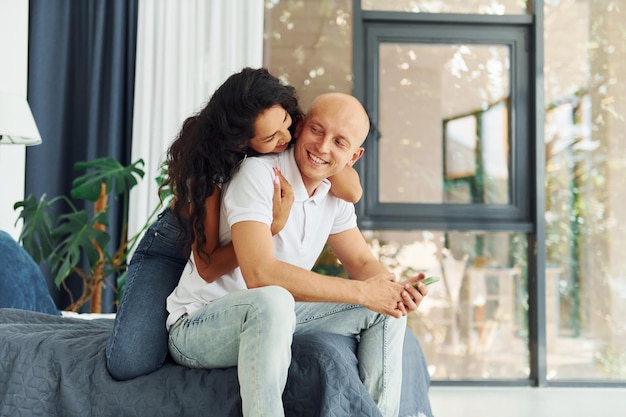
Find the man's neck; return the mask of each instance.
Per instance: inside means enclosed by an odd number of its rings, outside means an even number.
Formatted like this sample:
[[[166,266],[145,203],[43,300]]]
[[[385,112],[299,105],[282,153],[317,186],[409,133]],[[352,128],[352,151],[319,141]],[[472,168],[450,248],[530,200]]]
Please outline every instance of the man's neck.
[[[317,188],[321,183],[321,181],[313,181],[305,179],[302,175],[301,175],[303,182],[304,185],[307,191],[309,197],[311,197],[314,195]]]

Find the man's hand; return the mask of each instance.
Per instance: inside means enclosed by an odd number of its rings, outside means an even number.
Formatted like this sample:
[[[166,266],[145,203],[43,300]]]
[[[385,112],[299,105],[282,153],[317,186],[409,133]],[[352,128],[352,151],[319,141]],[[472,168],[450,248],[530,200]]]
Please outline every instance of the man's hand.
[[[399,318],[407,314],[407,309],[398,307],[401,305],[404,306],[405,299],[402,294],[405,293],[404,287],[402,284],[395,282],[395,275],[387,272],[378,274],[364,281],[365,285],[363,305],[369,309],[375,312]]]
[[[426,285],[422,283],[423,279],[426,277],[424,273],[419,273],[418,275],[407,280],[401,283],[404,287],[402,293],[402,303],[398,303],[398,309],[405,314],[406,314],[417,309],[421,303],[424,297],[429,293]]]
[[[278,234],[284,227],[288,219],[290,211],[294,201],[294,195],[292,187],[289,183],[283,176],[279,169],[275,167],[274,170],[275,175],[274,184],[273,207],[273,220],[271,226],[272,235]]]
[[[410,284],[423,280],[426,275],[422,273],[402,283],[395,282],[395,276],[387,270],[385,266],[374,257],[360,231],[355,228],[330,236],[328,242],[330,246],[352,279],[362,281],[367,284],[364,291],[359,294],[363,298],[361,304],[373,311],[399,318],[417,309],[427,291],[423,284],[418,284],[418,288],[413,288]]]

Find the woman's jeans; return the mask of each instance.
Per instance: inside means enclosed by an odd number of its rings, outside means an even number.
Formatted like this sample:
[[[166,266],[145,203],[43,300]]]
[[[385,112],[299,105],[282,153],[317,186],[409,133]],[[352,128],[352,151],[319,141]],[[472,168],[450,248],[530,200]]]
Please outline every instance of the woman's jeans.
[[[293,335],[320,331],[361,337],[357,353],[360,378],[385,417],[394,417],[398,416],[402,379],[402,357],[406,318],[397,319],[373,312],[359,305],[332,303],[295,302],[292,295],[286,290],[276,285],[232,293],[212,302],[190,315],[184,315],[170,328],[169,349],[174,359],[180,364],[194,368],[219,368],[237,366],[242,402],[243,416],[248,417],[260,417],[284,416],[282,396],[291,359],[291,344]]]
[[[182,251],[179,239],[180,226],[170,210],[166,209],[159,215],[157,220],[150,226],[140,241],[129,265],[124,293],[116,317],[112,333],[106,348],[107,367],[111,375],[117,380],[126,380],[150,373],[160,368],[165,360],[168,350],[168,334],[165,324],[167,316],[166,299],[178,284],[180,277],[189,257],[189,252]]]

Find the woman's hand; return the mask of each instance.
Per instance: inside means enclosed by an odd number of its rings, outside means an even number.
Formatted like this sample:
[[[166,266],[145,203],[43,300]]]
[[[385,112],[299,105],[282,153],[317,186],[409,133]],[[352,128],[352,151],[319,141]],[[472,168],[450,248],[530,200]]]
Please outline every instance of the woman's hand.
[[[279,169],[275,167],[274,169],[275,175],[274,184],[273,207],[273,221],[271,225],[271,229],[272,235],[275,235],[281,231],[285,225],[288,219],[290,211],[294,201],[294,195],[292,187],[289,183],[283,176]]]

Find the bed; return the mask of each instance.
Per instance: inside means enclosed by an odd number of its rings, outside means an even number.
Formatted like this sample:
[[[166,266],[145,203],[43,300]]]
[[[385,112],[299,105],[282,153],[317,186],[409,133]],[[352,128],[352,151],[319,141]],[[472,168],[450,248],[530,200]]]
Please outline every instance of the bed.
[[[42,276],[27,254],[25,259],[20,247],[13,247],[0,234],[0,263],[3,267],[0,273],[0,416],[44,416],[48,417],[97,416],[242,416],[236,369],[197,370],[179,366],[168,358],[160,368],[151,373],[124,381],[113,380],[106,368],[105,348],[113,327],[113,320],[107,317],[90,320],[59,315],[51,300],[32,300],[33,297],[50,298]],[[292,347],[293,357],[283,398],[286,416],[361,417],[381,417],[376,406],[358,378],[355,350],[357,342],[354,338],[324,333],[295,336]],[[408,329],[405,337],[401,417],[432,416],[428,395],[429,379],[422,351],[415,336]],[[33,293],[33,287],[44,287]]]

